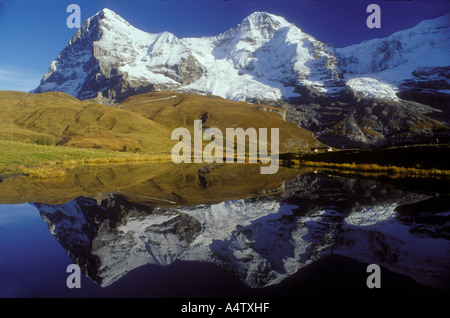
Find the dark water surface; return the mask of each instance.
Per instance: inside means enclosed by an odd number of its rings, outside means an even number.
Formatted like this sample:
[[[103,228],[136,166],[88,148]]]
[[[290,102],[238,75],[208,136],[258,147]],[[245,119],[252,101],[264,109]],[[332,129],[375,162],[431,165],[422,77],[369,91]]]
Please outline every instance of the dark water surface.
[[[253,180],[236,173],[227,173],[235,179],[222,180],[211,168],[201,168],[182,177],[166,174],[150,176],[128,185],[118,184],[115,191],[86,190],[88,186],[95,188],[92,182],[83,183],[83,194],[72,196],[61,190],[69,184],[82,185],[79,176],[70,182],[65,179],[59,186],[34,184],[28,180],[0,183],[6,193],[17,202],[0,203],[0,297],[138,297],[161,298],[252,298],[363,297],[448,297],[450,293],[450,199],[445,193],[426,193],[375,181],[326,175],[322,173],[285,171],[280,180]],[[82,270],[80,289],[69,289],[65,283],[69,275],[65,270],[69,264],[78,264]],[[366,270],[370,263],[381,267],[381,289],[369,289],[365,281],[370,274]],[[109,185],[118,180],[99,172],[95,179]],[[46,187],[46,195],[34,190]],[[66,187],[70,193],[77,192],[71,187]],[[242,196],[235,193],[237,186]]]

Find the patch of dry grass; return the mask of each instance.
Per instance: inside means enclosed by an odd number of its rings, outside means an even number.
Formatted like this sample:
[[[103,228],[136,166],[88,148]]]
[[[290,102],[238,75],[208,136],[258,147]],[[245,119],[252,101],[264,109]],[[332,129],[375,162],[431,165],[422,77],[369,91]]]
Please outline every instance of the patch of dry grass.
[[[381,173],[385,173],[392,176],[400,176],[404,175],[421,177],[440,176],[450,176],[450,170],[432,168],[428,169],[409,167],[389,166],[385,166],[377,164],[369,164],[363,163],[359,164],[355,163],[332,163],[326,162],[306,161],[295,159],[291,160],[294,166],[305,167],[311,167],[321,169],[340,171],[349,171],[378,174]]]

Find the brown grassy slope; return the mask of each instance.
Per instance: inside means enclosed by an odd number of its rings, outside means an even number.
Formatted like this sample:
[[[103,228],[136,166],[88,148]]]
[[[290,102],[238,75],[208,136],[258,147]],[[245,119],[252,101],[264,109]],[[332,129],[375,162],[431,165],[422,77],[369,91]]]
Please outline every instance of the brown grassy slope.
[[[213,127],[221,129],[225,137],[226,128],[280,128],[280,153],[307,150],[311,147],[321,145],[310,132],[291,123],[285,122],[277,109],[269,106],[253,105],[243,102],[234,102],[217,97],[169,92],[157,92],[133,96],[118,106],[106,106],[87,101],[80,101],[64,93],[52,92],[39,94],[5,91],[0,91],[0,140],[10,140],[10,118],[13,123],[13,140],[29,143],[43,143],[84,148],[98,148],[114,150],[139,151],[150,153],[169,153],[176,142],[171,140],[172,130],[179,127],[187,127],[192,133],[194,120],[206,117],[204,128]],[[176,98],[166,99],[176,94]]]
[[[116,108],[93,103],[80,101],[66,94],[54,92],[39,94],[30,94],[19,92],[0,91],[0,111],[2,115],[0,119],[0,139],[6,140],[10,139],[10,118],[13,122],[13,137],[15,141],[34,143],[38,140],[45,143],[88,148],[99,148],[115,150],[129,150],[134,151],[139,148],[147,152],[159,153],[166,152],[170,145],[170,140],[165,137],[171,134],[167,128],[155,122],[142,117],[138,114]]]
[[[285,122],[281,114],[283,110],[274,107],[231,101],[219,97],[171,92],[154,92],[131,97],[124,101],[118,107],[141,115],[173,129],[179,127],[188,128],[193,133],[194,120],[206,118],[202,128],[219,128],[225,137],[227,128],[268,128],[268,140],[270,144],[270,128],[279,128],[280,140],[280,152],[309,151],[311,147],[323,145],[313,137],[312,133],[291,123]]]

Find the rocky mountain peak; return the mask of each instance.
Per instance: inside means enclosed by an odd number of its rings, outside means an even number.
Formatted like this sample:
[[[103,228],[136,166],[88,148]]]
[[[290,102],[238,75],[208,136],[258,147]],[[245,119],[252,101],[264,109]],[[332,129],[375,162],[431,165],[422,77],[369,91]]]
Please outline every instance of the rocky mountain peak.
[[[103,32],[118,29],[118,26],[124,27],[132,27],[128,22],[111,10],[105,8],[89,18],[85,21],[80,29],[78,29],[73,37],[69,42],[68,45],[72,45],[81,38],[87,36],[91,38],[91,41],[98,41],[101,37]]]
[[[129,26],[131,26],[128,22],[119,15],[113,11],[107,8],[104,8],[104,9],[100,11],[90,18],[87,20],[93,20],[101,22],[105,25],[117,26],[119,22],[120,23]]]
[[[166,49],[172,49],[180,47],[181,46],[185,47],[184,46],[176,36],[169,32],[165,31],[156,36],[156,40],[149,46],[148,51],[148,56],[151,57],[157,56],[162,53],[164,53],[162,51]]]
[[[293,26],[283,18],[266,12],[254,12],[243,20],[242,22],[235,27],[218,36],[219,41],[219,45],[225,45],[239,49],[244,46],[251,46],[258,47],[270,41],[277,33],[281,28],[286,27]]]
[[[104,9],[87,20],[52,64],[35,92],[60,91],[81,99],[100,97],[103,102],[115,103],[135,94],[161,90],[168,90],[215,95],[228,99],[285,106],[289,120],[312,131],[321,138],[328,134],[332,140],[324,139],[320,141],[336,147],[343,147],[342,138],[351,140],[350,146],[355,146],[354,142],[375,145],[385,144],[388,138],[395,136],[393,142],[404,142],[406,137],[413,140],[418,136],[428,139],[450,122],[444,106],[449,98],[448,75],[438,77],[433,74],[450,66],[449,15],[420,23],[414,28],[397,32],[383,39],[375,39],[347,47],[337,49],[314,38],[283,18],[266,12],[254,12],[236,26],[217,36],[180,39],[169,32],[153,34],[136,29],[113,11]],[[384,108],[379,117],[359,110],[379,104]],[[421,118],[429,124],[424,125],[422,120],[412,124],[402,119],[407,113],[409,118]],[[437,71],[421,72],[420,80],[413,74],[418,74],[423,66]],[[407,102],[403,99],[426,104],[426,107]],[[360,103],[361,99],[374,99],[374,103],[364,101]],[[333,139],[337,133],[340,137],[337,142]],[[382,114],[392,114],[394,120]],[[379,118],[386,118],[385,126]],[[441,123],[428,120],[437,118]],[[417,127],[427,127],[425,131]],[[290,108],[286,103],[296,106]],[[339,107],[340,116],[336,116]]]
[[[263,31],[267,32],[271,32],[278,31],[278,29],[282,27],[292,25],[282,17],[277,16],[266,12],[254,12],[244,19],[240,25],[241,29],[254,29]]]

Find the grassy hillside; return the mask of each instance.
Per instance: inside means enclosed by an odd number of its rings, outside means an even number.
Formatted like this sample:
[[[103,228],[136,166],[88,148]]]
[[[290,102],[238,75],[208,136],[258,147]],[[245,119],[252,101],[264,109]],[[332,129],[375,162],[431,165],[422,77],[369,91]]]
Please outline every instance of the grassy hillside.
[[[224,99],[219,97],[169,92],[155,92],[133,96],[126,100],[117,107],[140,115],[146,118],[157,122],[172,130],[178,127],[186,127],[193,133],[194,120],[203,119],[203,128],[220,128],[225,137],[226,128],[235,128],[239,127],[246,129],[251,127],[256,128],[280,128],[280,152],[310,151],[310,147],[316,147],[322,144],[313,137],[312,133],[291,123],[285,122],[283,118],[284,113],[282,109],[270,106],[249,104],[245,102],[237,102]]]
[[[166,152],[170,144],[170,139],[166,138],[170,133],[167,128],[153,121],[148,120],[137,114],[114,107],[109,107],[93,103],[80,101],[66,94],[53,92],[40,94],[30,94],[19,92],[2,91],[0,95],[0,110],[2,114],[0,121],[0,140],[9,140],[11,136],[11,120],[13,140],[28,143],[73,146],[83,148],[96,148],[101,149],[135,151],[141,150],[154,153]]]
[[[90,102],[80,101],[66,94],[54,92],[39,94],[3,91],[0,95],[0,110],[2,114],[0,121],[0,140],[10,140],[10,120],[12,120],[13,140],[22,142],[73,146],[83,148],[97,148],[115,150],[138,151],[154,153],[169,153],[174,143],[170,138],[172,130],[178,127],[185,127],[192,130],[194,121],[205,117],[204,128],[213,127],[220,128],[225,134],[225,128],[231,127],[280,128],[280,152],[287,152],[305,149],[320,143],[309,132],[293,124],[285,122],[276,108],[226,100],[218,97],[168,92],[158,92],[139,95],[130,98],[118,106],[106,106]]]
[[[71,160],[82,164],[85,159],[121,157],[137,154],[146,156],[151,155],[157,158],[170,156],[171,149],[177,142],[171,140],[171,134],[174,128],[185,127],[193,132],[194,120],[203,119],[203,128],[214,127],[221,129],[224,135],[227,128],[280,128],[280,152],[295,152],[308,150],[312,147],[321,145],[310,132],[290,123],[284,122],[282,110],[273,107],[230,101],[218,97],[168,92],[157,92],[134,96],[115,106],[107,106],[89,101],[81,101],[66,94],[55,92],[39,94],[31,94],[20,92],[0,91],[0,111],[2,115],[0,119],[0,162],[1,174],[5,175],[13,171],[20,172],[20,166],[25,167]],[[80,152],[76,148],[85,150]]]

